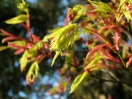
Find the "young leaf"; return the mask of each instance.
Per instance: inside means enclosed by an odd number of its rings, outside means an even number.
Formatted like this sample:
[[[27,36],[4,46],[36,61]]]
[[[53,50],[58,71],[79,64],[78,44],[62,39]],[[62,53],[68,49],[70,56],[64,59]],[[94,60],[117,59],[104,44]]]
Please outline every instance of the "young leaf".
[[[0,31],[1,31],[3,35],[8,36],[12,36],[14,35],[2,29],[0,29]]]
[[[73,11],[77,12],[77,14],[74,19],[75,20],[76,20],[82,16],[86,14],[87,8],[81,5],[76,5],[73,9]]]
[[[15,41],[7,43],[10,44],[14,44],[21,47],[26,46],[26,42],[24,41]]]
[[[23,72],[26,68],[26,66],[28,62],[27,58],[28,52],[26,50],[22,56],[19,61],[20,65],[21,72],[22,70]]]
[[[95,47],[90,51],[88,53],[86,57],[86,59],[87,59],[96,52],[99,51],[100,48],[107,46],[106,44],[100,44],[102,45],[98,45]]]
[[[53,32],[51,34],[47,35],[43,38],[43,41],[47,41],[49,39],[55,37],[59,37],[57,36],[62,37],[60,36],[64,35],[70,30],[75,27],[77,26],[74,24],[70,24],[61,28],[57,28],[50,31],[51,32]]]
[[[93,68],[91,67],[105,57],[101,56],[97,56],[99,57],[95,57],[94,60],[93,60],[84,68]]]
[[[114,12],[112,8],[107,4],[100,1],[99,2],[95,1],[88,0],[95,8],[96,9],[92,11],[101,12],[108,12],[113,13]]]
[[[56,51],[56,53],[52,61],[51,65],[52,67],[56,59],[59,55],[61,52],[60,51]]]
[[[20,38],[13,36],[10,36],[6,37],[2,39],[2,43],[4,43],[12,40],[16,40],[20,39]]]
[[[27,13],[28,13],[28,4],[23,0],[22,1],[22,3],[18,4],[18,6],[17,7],[21,10]]]
[[[129,11],[123,11],[123,13],[129,23],[129,20],[132,20],[131,13],[130,15]]]
[[[27,19],[28,19],[26,15],[22,14],[20,15],[19,15],[6,21],[4,21],[8,24],[16,24],[21,23],[27,21]]]
[[[24,48],[21,48],[17,49],[14,53],[15,55],[22,54],[20,53],[24,52],[25,49]]]
[[[89,75],[87,72],[83,72],[83,73],[77,76],[74,81],[71,87],[70,93],[74,92],[78,87],[79,86],[85,81],[88,79]]]
[[[28,85],[31,85],[35,80],[38,76],[39,68],[38,63],[35,61],[31,66],[26,76],[26,81]]]
[[[35,43],[40,41],[40,38],[34,34],[31,34],[30,36],[32,41]]]
[[[120,0],[120,4],[118,6],[118,10],[117,8],[118,13],[116,15],[117,20],[120,21],[121,17],[124,15],[127,20],[128,21],[132,20],[131,13],[131,9],[132,1],[130,0]]]
[[[126,64],[127,69],[132,62],[132,54]]]
[[[121,62],[118,60],[119,59],[112,56],[112,55],[103,48],[100,48],[101,53],[104,55],[104,58],[111,60],[115,62]]]
[[[77,29],[78,28],[74,28],[71,33],[67,36],[66,34],[67,32],[66,33],[59,36],[55,38],[55,42],[51,43],[51,45],[50,49],[52,50],[56,49],[54,50],[59,49],[63,50],[68,49],[69,45],[73,42],[74,38],[75,33],[76,35]]]
[[[92,72],[93,71],[97,71],[101,69],[110,69],[117,70],[121,69],[115,66],[108,66],[102,62],[98,62],[98,63],[94,65],[90,68],[85,68],[85,71]]]
[[[8,46],[1,46],[0,48],[0,52],[1,51],[5,50],[11,47]]]

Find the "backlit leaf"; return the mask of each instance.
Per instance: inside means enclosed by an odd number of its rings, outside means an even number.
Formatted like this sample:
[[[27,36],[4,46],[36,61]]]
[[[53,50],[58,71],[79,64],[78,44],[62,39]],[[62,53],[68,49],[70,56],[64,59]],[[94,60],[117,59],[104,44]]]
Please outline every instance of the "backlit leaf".
[[[78,87],[79,86],[88,79],[89,75],[87,72],[83,72],[83,73],[77,76],[74,81],[71,87],[70,93],[74,92]]]
[[[132,20],[131,14],[127,11],[123,11],[124,16],[126,17],[127,21]]]
[[[99,2],[95,1],[88,0],[95,8],[96,9],[92,11],[103,12],[108,12],[113,13],[114,12],[112,8],[111,10],[111,7],[107,4],[100,1]]]
[[[26,68],[26,66],[28,62],[27,58],[28,52],[29,51],[25,51],[21,58],[20,57],[19,64],[20,62],[20,67],[21,71],[24,71]]]
[[[28,4],[24,1],[26,0],[22,0],[22,3],[19,3],[17,7],[21,10],[27,13],[28,13]]]
[[[20,15],[19,15],[6,21],[4,21],[8,24],[16,24],[21,23],[27,21],[27,19],[28,19],[26,15],[22,14]]]
[[[99,57],[95,57],[85,68],[93,68],[91,67],[105,57],[101,56],[97,56]]]
[[[54,50],[58,49],[63,50],[67,50],[69,46],[73,41],[74,40],[74,36],[76,33],[76,29],[78,28],[74,28],[71,33],[68,34],[68,37],[66,34],[62,34],[62,35],[55,38],[55,42],[51,43],[51,45],[50,49],[52,50],[56,49]]]
[[[56,51],[56,53],[52,61],[51,65],[52,67],[56,59],[59,55],[61,52],[60,51]]]
[[[87,8],[84,6],[80,5],[76,5],[73,9],[73,11],[77,12],[77,14],[74,19],[75,20],[76,20],[82,16],[86,14]]]
[[[9,42],[9,44],[14,44],[21,47],[26,45],[26,42],[24,41],[12,41],[14,42]]]
[[[64,35],[71,29],[77,26],[74,24],[70,24],[61,28],[57,28],[49,31],[53,32],[52,33],[48,35],[46,35],[43,39],[43,41],[47,41],[49,39],[54,37],[54,38],[59,36],[60,38],[63,34]]]
[[[26,76],[26,81],[28,85],[31,85],[35,80],[38,76],[39,68],[37,61],[36,61],[33,63],[32,64]]]

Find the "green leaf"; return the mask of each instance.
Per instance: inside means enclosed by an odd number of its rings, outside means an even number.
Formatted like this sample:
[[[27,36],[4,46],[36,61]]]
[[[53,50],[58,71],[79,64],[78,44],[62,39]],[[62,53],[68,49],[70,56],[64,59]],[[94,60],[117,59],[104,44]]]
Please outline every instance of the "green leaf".
[[[22,3],[18,4],[18,6],[17,7],[21,10],[27,13],[28,13],[28,4],[23,0],[22,1]]]
[[[126,9],[126,6],[128,5],[129,6],[132,4],[132,0],[121,0],[119,5],[118,5],[118,9],[117,9],[118,13],[114,15],[116,15],[116,19],[117,19],[117,21],[120,21],[121,17],[124,15],[126,17],[127,21],[129,21],[132,20],[132,18],[130,12],[128,9]],[[126,4],[128,4],[126,5]],[[119,13],[119,14],[118,13]]]
[[[34,77],[37,77],[38,76],[39,68],[37,61],[35,61],[31,66],[28,72],[29,72],[29,74],[35,74],[34,75]],[[32,73],[30,73],[30,72],[31,72]],[[31,75],[30,76],[31,78]],[[27,74],[27,75],[28,75],[28,74]]]
[[[107,12],[114,13],[114,10],[107,4],[100,1],[99,2],[95,1],[88,0],[95,8],[96,9],[92,11],[101,12]]]
[[[64,27],[60,28],[58,28],[53,30],[53,33],[50,34],[44,37],[43,41],[47,41],[48,39],[53,38],[52,42],[51,40],[50,49],[51,51],[55,51],[56,53],[53,59],[51,66],[53,65],[56,59],[61,52],[62,50],[66,50],[73,39],[73,35],[74,36],[77,29],[76,25],[74,24],[70,24]],[[67,37],[67,35],[73,28],[73,30]]]
[[[85,68],[91,68],[91,67],[105,57],[102,56],[98,56],[94,58],[95,59],[91,61]]]
[[[58,30],[62,28],[63,27],[58,27],[51,30],[48,30],[48,32],[52,33],[57,31]]]
[[[132,20],[132,18],[129,12],[127,11],[123,11],[124,16],[126,17],[127,21]]]
[[[19,64],[20,62],[20,67],[21,71],[24,71],[26,68],[26,66],[28,62],[27,58],[28,52],[29,51],[25,51],[21,58],[20,57]]]
[[[26,45],[26,42],[24,41],[12,41],[14,42],[9,42],[9,44],[14,44],[21,47]]]
[[[79,86],[88,79],[89,75],[87,72],[85,72],[81,74],[76,77],[71,87],[70,93],[74,92],[78,87]]]
[[[67,48],[70,44],[74,42],[74,37],[77,33],[77,29],[79,29],[75,27],[71,33],[67,36],[66,36],[65,40],[64,40],[60,42],[60,46],[62,46],[62,45],[66,47]]]
[[[8,46],[1,46],[0,48],[0,52],[1,51],[5,50],[11,47]]]
[[[6,21],[4,21],[8,24],[16,24],[21,23],[27,21],[27,19],[28,19],[26,15],[22,14],[20,15],[19,15]]]
[[[79,19],[80,17],[86,14],[87,8],[85,6],[79,5],[77,5],[73,7],[73,12],[76,12],[77,14],[74,19],[75,20]]]
[[[120,0],[120,3],[118,7],[119,12],[125,5],[126,3],[130,4],[128,3],[132,3],[132,1],[130,0]]]
[[[29,49],[28,52],[28,53],[27,57],[31,59],[32,61],[32,58],[36,57],[38,55],[38,51],[43,45],[43,41],[40,41],[36,43],[32,46],[33,47]]]
[[[54,50],[58,49],[56,50],[64,50],[68,49],[69,45],[73,42],[75,33],[76,33],[77,29],[76,27],[71,31],[73,32],[69,33],[68,37],[66,33],[69,31],[63,32],[64,33],[60,35],[55,38],[54,39],[54,40],[51,44],[50,50],[51,49],[52,50],[56,49]]]
[[[89,77],[89,73],[87,72],[85,72],[81,74],[76,77],[71,87],[71,89],[70,93],[71,93],[76,90],[78,86],[79,86],[85,81],[87,81],[85,80]],[[99,56],[97,57],[89,64],[85,67],[85,69],[90,68],[90,71],[99,70],[100,68],[104,68],[100,66],[101,67],[95,66],[96,63],[100,61],[103,57],[104,56]],[[96,68],[91,68],[92,66]]]
[[[56,53],[52,61],[51,65],[52,67],[56,59],[59,55],[61,52],[60,51],[56,51]]]
[[[39,67],[37,61],[36,61],[33,63],[32,64],[26,76],[27,79],[26,80],[29,85],[33,83],[38,76],[39,71]]]
[[[70,24],[66,26],[60,28],[60,27],[49,31],[52,32],[51,34],[47,35],[43,38],[43,41],[47,41],[49,39],[53,37],[58,37],[59,35],[59,37],[63,35],[64,33],[64,35],[71,29],[77,26],[74,24]]]
[[[66,56],[65,59],[65,64],[67,64],[71,62],[72,58],[72,53],[69,52]]]
[[[51,51],[58,50],[65,50],[68,46],[71,41],[72,39],[73,41],[73,37],[75,34],[75,30],[77,30],[77,28],[75,24],[70,24],[66,26],[58,29],[55,31],[53,29],[54,32],[44,37],[43,41],[47,41],[48,39],[53,38],[52,42],[51,40],[50,49]],[[69,36],[66,35],[71,31],[72,31],[72,30],[73,28],[73,32],[71,32]]]

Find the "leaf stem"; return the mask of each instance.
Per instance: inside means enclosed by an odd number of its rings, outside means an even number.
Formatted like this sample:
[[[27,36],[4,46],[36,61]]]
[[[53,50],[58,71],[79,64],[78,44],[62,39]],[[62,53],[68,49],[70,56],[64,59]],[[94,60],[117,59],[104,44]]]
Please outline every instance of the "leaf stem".
[[[119,57],[124,66],[126,67],[126,65],[124,61],[119,53],[116,54],[119,56]]]
[[[94,75],[90,75],[90,77],[103,81],[116,83],[120,83],[126,88],[131,91],[132,91],[132,88],[130,87],[131,85],[123,81],[121,81],[111,72],[107,72],[113,77],[114,75],[115,80],[111,80],[98,77],[97,77]]]
[[[26,23],[26,24],[30,30],[30,16],[29,11],[28,9],[27,14],[28,19]]]

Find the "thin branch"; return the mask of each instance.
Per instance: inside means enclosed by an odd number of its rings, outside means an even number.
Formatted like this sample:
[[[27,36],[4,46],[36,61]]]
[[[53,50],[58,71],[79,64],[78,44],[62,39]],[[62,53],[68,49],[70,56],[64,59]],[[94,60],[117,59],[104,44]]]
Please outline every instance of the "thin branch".
[[[92,75],[89,76],[96,79],[97,79],[101,81],[107,82],[120,83],[129,90],[132,91],[132,88],[130,87],[131,85],[125,82],[121,81],[118,79],[118,81],[116,80],[110,80],[102,78]]]

